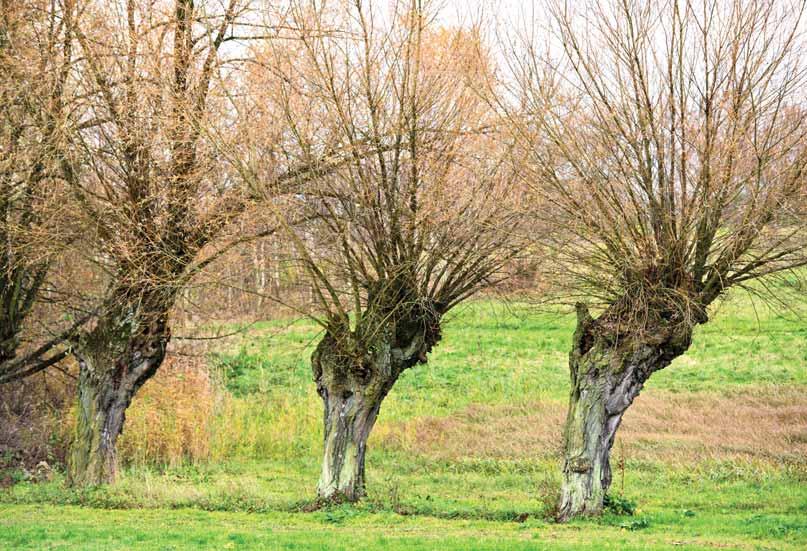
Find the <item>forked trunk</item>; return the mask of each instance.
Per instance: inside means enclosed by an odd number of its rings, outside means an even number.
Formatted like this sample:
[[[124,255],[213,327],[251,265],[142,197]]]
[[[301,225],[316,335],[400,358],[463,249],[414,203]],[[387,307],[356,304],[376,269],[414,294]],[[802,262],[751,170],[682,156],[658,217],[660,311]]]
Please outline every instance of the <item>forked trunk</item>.
[[[626,410],[633,402],[652,373],[666,367],[676,357],[684,353],[690,344],[691,330],[678,328],[660,328],[653,338],[638,338],[633,335],[614,335],[602,330],[589,316],[585,307],[578,306],[578,326],[570,358],[571,388],[569,406],[564,433],[564,456],[563,479],[557,520],[565,521],[578,516],[596,515],[602,512],[604,499],[612,480],[610,453],[618,427]]]
[[[84,348],[75,352],[80,368],[78,387],[78,399],[73,439],[68,464],[68,484],[75,486],[89,486],[114,483],[117,473],[116,442],[123,429],[126,411],[138,389],[153,375],[162,363],[169,338],[165,322],[161,321],[122,343],[110,337],[111,333],[98,328]]]

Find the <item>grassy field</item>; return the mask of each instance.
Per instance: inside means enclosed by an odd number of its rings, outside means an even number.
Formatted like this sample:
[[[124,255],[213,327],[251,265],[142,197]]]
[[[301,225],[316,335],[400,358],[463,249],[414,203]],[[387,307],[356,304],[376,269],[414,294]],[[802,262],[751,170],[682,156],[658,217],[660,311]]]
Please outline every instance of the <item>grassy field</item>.
[[[226,391],[217,403],[209,431],[209,461],[162,468],[135,462],[126,467],[117,486],[80,491],[66,490],[58,473],[48,482],[22,482],[0,492],[0,549],[676,549],[807,549],[807,321],[754,309],[748,300],[739,298],[713,313],[714,321],[697,331],[692,349],[669,368],[655,375],[626,417],[614,450],[615,476],[613,493],[636,505],[635,515],[607,514],[601,518],[560,526],[547,519],[558,485],[560,429],[565,410],[568,377],[566,363],[573,325],[572,316],[513,311],[496,302],[477,302],[453,315],[429,364],[406,372],[385,402],[368,451],[368,498],[358,506],[303,512],[314,497],[321,449],[321,404],[313,388],[308,360],[318,330],[308,323],[265,322],[215,356]]]

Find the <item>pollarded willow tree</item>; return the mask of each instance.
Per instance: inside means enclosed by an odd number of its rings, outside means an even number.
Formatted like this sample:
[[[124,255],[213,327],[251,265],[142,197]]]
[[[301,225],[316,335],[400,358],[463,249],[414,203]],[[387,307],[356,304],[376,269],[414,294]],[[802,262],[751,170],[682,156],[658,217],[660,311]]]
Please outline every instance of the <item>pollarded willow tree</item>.
[[[211,92],[221,69],[220,47],[242,7],[232,1],[220,11],[197,7],[192,0],[157,2],[129,0],[119,3],[83,3],[75,25],[78,59],[75,70],[77,92],[84,100],[80,130],[73,137],[74,155],[70,158],[77,176],[71,189],[87,231],[82,244],[88,252],[82,261],[97,263],[108,275],[108,287],[100,295],[97,321],[76,337],[72,352],[80,364],[75,432],[69,462],[69,481],[77,486],[113,482],[117,466],[115,447],[124,422],[125,412],[136,392],[161,366],[170,337],[169,314],[200,252],[229,219],[233,205],[241,200],[228,186],[206,140],[205,130],[220,120],[221,106]]]
[[[113,482],[117,471],[116,442],[123,428],[126,411],[137,391],[162,365],[171,336],[171,313],[190,281],[225,252],[246,241],[275,231],[268,227],[249,235],[239,235],[232,223],[262,201],[271,202],[294,189],[311,171],[320,175],[326,162],[299,165],[277,151],[261,150],[255,160],[240,142],[250,122],[243,95],[249,92],[241,76],[251,57],[248,41],[278,39],[278,28],[261,21],[249,0],[198,3],[191,0],[127,0],[119,3],[83,2],[73,29],[78,52],[72,78],[82,104],[77,108],[78,130],[73,136],[69,164],[74,174],[70,188],[85,235],[75,256],[106,273],[106,287],[98,296],[93,324],[73,338],[71,351],[79,363],[78,400],[75,431],[69,463],[69,481],[77,486]],[[272,142],[277,129],[266,129]],[[244,171],[258,163],[261,169]]]
[[[51,331],[34,323],[32,314],[42,299],[48,276],[56,255],[70,239],[71,230],[58,221],[67,174],[63,164],[66,131],[70,124],[67,85],[72,58],[71,21],[73,6],[39,0],[0,1],[0,304],[0,385],[43,371],[69,355],[63,342],[79,324]]]
[[[197,3],[192,0],[159,1],[130,0],[115,3],[99,2],[82,3],[74,28],[78,53],[73,77],[81,105],[79,131],[73,135],[71,165],[76,175],[71,191],[86,232],[76,257],[105,271],[107,286],[98,299],[97,320],[74,339],[72,352],[80,365],[75,433],[69,463],[69,481],[79,486],[114,481],[117,466],[116,441],[123,428],[125,412],[136,392],[161,366],[171,337],[170,314],[180,293],[194,276],[216,256],[205,251],[223,249],[217,244],[223,231],[248,205],[249,197],[219,153],[236,121],[228,93],[241,51],[224,52],[225,45],[237,42],[238,23],[247,10],[246,2]]]
[[[570,355],[571,391],[564,436],[564,460],[559,519],[599,513],[611,481],[609,454],[622,417],[651,375],[688,350],[695,327],[708,322],[708,307],[732,288],[786,273],[807,263],[805,204],[805,65],[802,45],[803,1],[640,0],[552,4],[552,17],[560,58],[541,57],[534,48],[515,62],[522,111],[508,111],[531,168],[527,173],[542,204],[549,205],[556,238],[551,244],[555,280],[603,307],[595,318],[583,303],[577,305],[578,322]],[[785,287],[761,284],[750,289],[775,299]]]
[[[356,153],[342,168],[314,181],[287,208],[305,213],[312,221],[289,232],[298,260],[309,276],[315,299],[311,316],[325,331],[312,356],[313,376],[324,406],[324,456],[317,490],[319,501],[356,501],[365,494],[365,457],[368,438],[383,401],[404,371],[424,362],[441,337],[441,323],[447,312],[503,275],[503,266],[519,249],[515,238],[519,217],[509,207],[518,195],[501,163],[505,154],[486,132],[490,115],[467,84],[489,67],[474,32],[439,30],[431,22],[429,8],[419,1],[394,2],[381,9],[359,0],[323,4],[300,1],[292,11],[293,27],[301,28],[300,44],[278,96],[301,157],[306,160],[322,143],[337,144]]]

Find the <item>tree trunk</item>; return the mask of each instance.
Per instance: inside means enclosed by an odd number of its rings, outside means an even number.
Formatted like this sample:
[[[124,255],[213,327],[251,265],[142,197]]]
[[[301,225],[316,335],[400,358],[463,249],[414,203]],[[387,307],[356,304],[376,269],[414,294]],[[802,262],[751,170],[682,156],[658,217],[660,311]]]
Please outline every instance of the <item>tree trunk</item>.
[[[261,241],[255,244],[254,253],[255,286],[257,294],[257,312],[262,313],[263,302],[266,289],[266,284],[267,278],[266,274],[265,243]]]
[[[609,457],[616,431],[621,421],[623,411],[609,411],[606,404],[608,400],[608,377],[603,368],[608,364],[577,365],[579,380],[570,393],[569,407],[564,433],[564,463],[559,518],[564,521],[572,517],[600,513],[603,507],[603,500],[611,481]],[[625,400],[632,401],[633,397],[625,396]]]
[[[318,497],[323,500],[355,502],[365,495],[365,456],[367,439],[374,424],[380,408],[381,400],[374,396],[366,396],[348,391],[337,392],[332,395],[327,389],[323,389],[325,435],[324,440],[324,455],[321,474],[317,489]]]
[[[85,361],[81,361],[78,388],[78,401],[74,435],[69,464],[69,484],[76,486],[90,486],[115,482],[117,470],[116,441],[122,430],[125,415],[131,396],[121,396],[120,389],[116,390],[113,384],[96,382],[92,376],[92,369],[88,368]]]
[[[684,353],[689,346],[691,338],[691,327],[661,327],[652,336],[612,335],[589,316],[584,306],[578,305],[578,325],[570,358],[571,386],[569,406],[564,433],[564,454],[563,477],[557,520],[565,521],[575,517],[602,514],[604,498],[612,481],[610,454],[616,433],[625,412],[640,392],[644,384],[651,374],[669,365],[673,359]]]
[[[423,363],[437,337],[425,336],[423,331],[396,331],[394,327],[374,327],[372,344],[361,342],[354,333],[345,332],[337,339],[328,331],[312,356],[314,378],[324,406],[324,455],[320,479],[317,488],[318,499],[322,502],[355,502],[365,495],[365,457],[368,437],[378,415],[382,402],[402,372],[417,363]]]
[[[74,435],[68,465],[68,484],[75,486],[89,486],[114,483],[117,472],[116,442],[123,429],[126,411],[139,388],[154,374],[163,362],[167,345],[170,338],[163,316],[157,321],[146,326],[134,336],[124,340],[113,331],[106,330],[101,324],[87,339],[83,346],[74,351],[79,363],[78,401]]]

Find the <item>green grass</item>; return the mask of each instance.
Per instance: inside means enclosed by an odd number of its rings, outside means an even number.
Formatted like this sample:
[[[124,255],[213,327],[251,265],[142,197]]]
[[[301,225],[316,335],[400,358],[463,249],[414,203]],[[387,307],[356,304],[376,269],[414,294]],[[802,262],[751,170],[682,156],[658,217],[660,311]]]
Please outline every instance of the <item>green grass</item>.
[[[807,459],[796,453],[719,454],[704,448],[702,455],[666,456],[677,444],[650,433],[626,453],[624,479],[614,485],[639,507],[634,516],[612,516],[560,526],[545,520],[559,481],[556,447],[539,448],[533,453],[481,453],[472,432],[463,446],[448,454],[420,444],[420,425],[452,423],[504,411],[528,411],[538,403],[563,411],[568,382],[566,363],[574,321],[571,315],[538,313],[493,302],[477,302],[458,311],[446,324],[444,337],[427,364],[406,372],[385,402],[368,450],[369,497],[361,505],[308,513],[302,511],[314,496],[321,443],[321,405],[314,391],[308,360],[319,330],[308,322],[265,322],[215,357],[229,393],[213,426],[211,462],[171,469],[140,465],[128,465],[116,486],[79,491],[65,489],[61,475],[46,483],[20,483],[0,493],[0,549],[436,549],[711,549],[807,549]],[[807,321],[754,309],[746,298],[738,298],[713,313],[713,321],[697,330],[691,351],[651,379],[646,393],[653,396],[733,397],[747,394],[774,395],[778,389],[807,389]]]
[[[38,550],[47,549],[302,549],[353,550],[357,549],[440,550],[588,550],[611,549],[625,550],[680,549],[798,549],[787,540],[790,530],[804,530],[804,522],[786,521],[780,516],[752,516],[730,513],[717,517],[680,512],[644,516],[642,522],[606,517],[595,525],[590,522],[561,526],[530,519],[522,523],[485,521],[447,520],[382,513],[368,514],[354,509],[342,508],[303,515],[278,512],[264,513],[225,513],[190,510],[148,510],[108,511],[71,507],[0,506],[0,542],[8,548]],[[741,535],[726,529],[726,524],[746,526]],[[780,531],[767,532],[773,526]]]
[[[538,397],[565,398],[568,390],[567,360],[574,326],[574,316],[531,312],[524,306],[508,306],[495,302],[476,302],[462,308],[448,319],[443,338],[431,355],[429,365],[406,371],[385,403],[385,410],[395,408],[395,418],[451,413],[464,405],[519,400],[533,401]],[[655,388],[679,391],[726,391],[749,385],[807,385],[807,320],[772,312],[762,305],[753,306],[748,299],[742,297],[721,305],[713,314],[713,321],[697,328],[690,351],[654,377],[650,384]],[[308,322],[264,322],[255,325],[253,334],[233,353],[219,355],[221,364],[234,372],[229,387],[238,394],[277,389],[302,395],[312,393],[309,359],[320,330]]]

